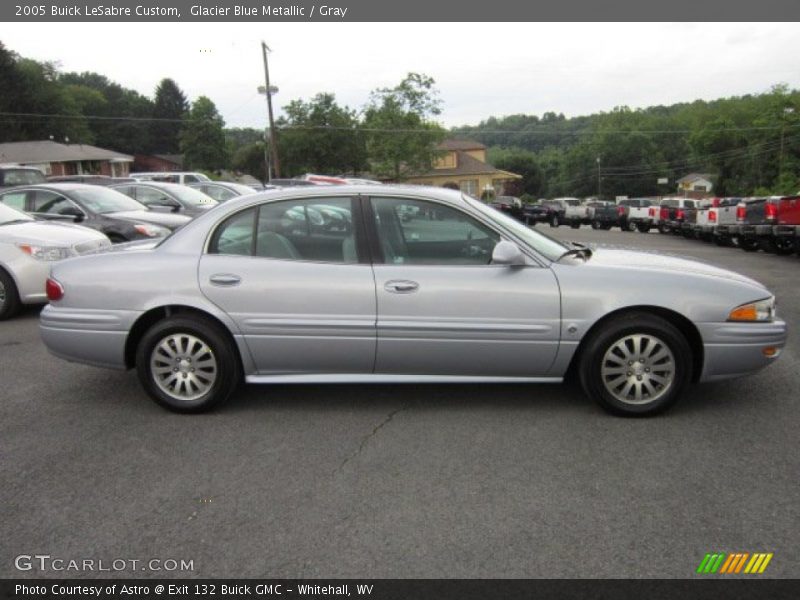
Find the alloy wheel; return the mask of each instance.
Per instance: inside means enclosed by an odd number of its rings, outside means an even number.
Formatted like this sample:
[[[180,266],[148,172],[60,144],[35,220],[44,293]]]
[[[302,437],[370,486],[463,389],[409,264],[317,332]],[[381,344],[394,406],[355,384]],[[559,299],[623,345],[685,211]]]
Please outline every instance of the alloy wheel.
[[[174,333],[163,338],[154,346],[150,361],[150,368],[154,382],[162,392],[177,400],[188,401],[195,400],[207,394],[215,384],[218,374],[217,361],[210,347],[198,337],[185,333]]]
[[[675,358],[670,348],[658,337],[647,334],[634,334],[622,338],[611,345],[605,353],[601,365],[601,378],[606,391],[617,400],[626,404],[639,405],[646,404],[656,401],[669,391],[674,381],[676,369]]]

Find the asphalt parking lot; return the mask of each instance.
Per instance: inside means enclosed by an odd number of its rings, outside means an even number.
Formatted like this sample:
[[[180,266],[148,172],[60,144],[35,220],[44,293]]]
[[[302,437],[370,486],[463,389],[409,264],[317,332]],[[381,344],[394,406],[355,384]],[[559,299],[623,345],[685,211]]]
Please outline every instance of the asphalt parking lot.
[[[118,575],[220,577],[518,577],[691,577],[706,552],[774,552],[764,577],[800,577],[800,452],[800,370],[797,329],[800,318],[800,258],[748,253],[666,235],[537,226],[564,239],[661,250],[694,257],[742,272],[767,284],[778,297],[778,312],[791,326],[790,342],[777,364],[751,378],[694,387],[688,396],[664,416],[640,420],[613,418],[582,396],[577,386],[470,385],[246,387],[221,412],[186,417],[165,412],[144,396],[134,375],[75,365],[50,357],[38,338],[36,309],[0,325],[0,460],[3,533],[0,537],[0,576],[104,576],[110,573],[17,571],[13,560],[20,554],[45,554],[65,559],[192,560],[192,572],[123,571]]]

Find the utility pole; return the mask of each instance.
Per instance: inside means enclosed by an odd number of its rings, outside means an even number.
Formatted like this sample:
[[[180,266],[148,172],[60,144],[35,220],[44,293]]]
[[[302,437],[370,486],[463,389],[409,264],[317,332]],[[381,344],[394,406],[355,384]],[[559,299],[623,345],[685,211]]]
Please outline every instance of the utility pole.
[[[274,166],[275,176],[280,179],[280,165],[274,125],[273,112],[271,99],[272,93],[270,84],[268,64],[268,59],[267,55],[271,51],[264,41],[262,41],[262,49],[264,66],[265,80],[265,92],[267,101],[268,113],[269,137],[269,142],[270,152]],[[269,176],[271,179],[271,172]]]
[[[779,176],[783,174],[784,148],[784,137],[787,119],[790,115],[794,113],[794,107],[784,107],[781,122],[780,148],[779,155]]]
[[[601,160],[599,156],[596,158],[597,168],[597,199],[600,200],[601,198]]]

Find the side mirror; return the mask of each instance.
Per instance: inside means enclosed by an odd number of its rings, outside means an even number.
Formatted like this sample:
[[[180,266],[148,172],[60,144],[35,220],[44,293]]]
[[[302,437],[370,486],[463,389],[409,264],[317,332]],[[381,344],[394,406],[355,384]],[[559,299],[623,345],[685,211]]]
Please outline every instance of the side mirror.
[[[76,207],[67,207],[60,211],[59,210],[59,214],[72,218],[74,222],[78,223],[84,221],[85,215],[81,210]]]
[[[516,244],[512,242],[503,240],[497,243],[492,252],[492,264],[515,266],[520,266],[525,264],[525,259],[523,254]]]

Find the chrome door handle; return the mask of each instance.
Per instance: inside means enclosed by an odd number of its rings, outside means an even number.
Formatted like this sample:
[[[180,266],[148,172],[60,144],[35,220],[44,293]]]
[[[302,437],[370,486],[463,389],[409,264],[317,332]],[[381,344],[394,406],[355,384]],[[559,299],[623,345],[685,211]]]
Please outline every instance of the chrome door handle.
[[[217,274],[210,276],[209,280],[211,284],[219,286],[235,286],[241,283],[241,279],[238,275],[230,274]]]
[[[384,286],[385,290],[392,293],[411,293],[416,291],[420,288],[417,282],[405,280],[393,280],[388,282]]]

